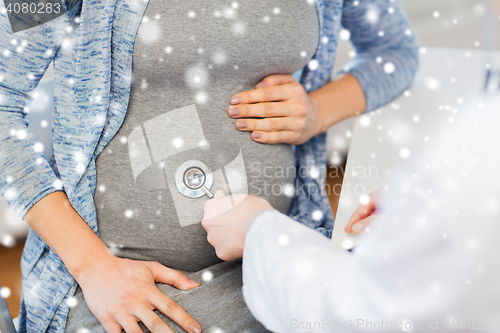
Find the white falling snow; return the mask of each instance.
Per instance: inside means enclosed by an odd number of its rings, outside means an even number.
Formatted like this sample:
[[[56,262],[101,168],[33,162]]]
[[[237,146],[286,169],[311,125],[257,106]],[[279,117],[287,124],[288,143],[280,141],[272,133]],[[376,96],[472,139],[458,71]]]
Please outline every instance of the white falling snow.
[[[320,174],[320,169],[315,166],[311,166],[309,169],[309,174],[311,177],[311,178],[315,179],[319,178]]]
[[[148,85],[147,81],[144,77],[141,82],[141,89],[147,89]]]
[[[226,54],[221,50],[215,51],[212,57],[213,62],[218,65],[223,65],[227,60]]]
[[[380,11],[378,7],[373,5],[370,5],[367,10],[366,13],[366,20],[371,24],[375,24],[379,22],[380,16]]]
[[[203,104],[207,102],[208,96],[206,92],[202,91],[201,91],[197,93],[195,97],[196,101],[199,104]]]
[[[367,195],[362,195],[360,198],[360,203],[363,205],[367,205],[371,201],[369,196]]]
[[[15,238],[12,235],[8,234],[2,234],[0,237],[0,243],[4,246],[10,248],[14,246],[15,246],[16,242]]]
[[[284,246],[286,246],[289,242],[289,237],[286,235],[281,235],[278,237],[278,241],[279,245]]]
[[[315,210],[312,214],[313,221],[314,220],[318,221],[321,220],[323,217],[323,213],[319,210]]]
[[[347,250],[348,250],[354,247],[354,243],[352,239],[349,238],[345,239],[342,243],[342,247]]]
[[[226,8],[225,8],[222,13],[225,18],[228,19],[235,19],[236,17],[236,11],[232,8],[228,8],[230,7]]]
[[[440,81],[437,79],[433,77],[429,77],[425,79],[425,86],[429,89],[433,91],[437,91],[441,89],[442,86]]]
[[[208,82],[208,75],[209,77],[208,71],[204,68],[200,66],[196,66],[188,69],[185,74],[185,78],[186,84],[190,87],[194,89],[198,89],[204,87]]]
[[[202,279],[206,282],[211,281],[213,278],[213,273],[210,271],[204,271],[202,275]]]
[[[330,161],[331,165],[338,166],[340,165],[342,161],[342,158],[338,153],[331,156]]]
[[[246,31],[246,27],[245,23],[241,22],[235,22],[237,23],[233,24],[232,29],[234,35],[243,35]]]
[[[210,329],[210,333],[225,333],[225,331],[218,327],[215,326]]]
[[[18,139],[23,140],[27,138],[27,132],[25,130],[21,129],[16,132],[16,135]]]
[[[63,188],[63,184],[61,180],[59,179],[55,180],[53,183],[53,187],[58,189],[62,189]]]
[[[43,57],[45,58],[49,58],[53,55],[53,51],[51,49],[47,49],[44,53]]]
[[[76,332],[79,333],[90,333],[90,330],[86,328],[78,328],[80,329]]]
[[[317,69],[319,66],[319,62],[317,60],[313,59],[308,63],[308,68],[313,71]]]
[[[184,144],[184,140],[182,138],[178,137],[173,139],[172,144],[176,149],[181,149]]]
[[[11,292],[10,288],[6,287],[2,287],[0,290],[0,296],[4,298],[5,299],[7,299],[9,296],[10,298]]]
[[[411,153],[409,149],[407,148],[402,148],[401,150],[400,148],[399,155],[402,159],[406,159],[410,157]]]
[[[77,299],[74,297],[70,297],[66,302],[69,307],[72,308],[76,307],[78,303]]]
[[[369,116],[367,115],[361,115],[359,121],[360,121],[360,125],[364,127],[368,127],[371,123],[371,120]]]
[[[79,174],[83,174],[85,170],[85,166],[81,163],[78,163],[76,167],[76,172]]]
[[[42,152],[44,148],[43,144],[39,142],[35,143],[33,147],[35,152]]]
[[[138,36],[141,41],[147,44],[152,44],[158,41],[161,37],[161,30],[159,26],[155,21],[151,21],[143,19],[142,23],[139,30],[138,31]]]
[[[384,65],[384,71],[388,74],[390,74],[394,72],[395,70],[395,65],[393,63],[389,62]]]
[[[288,197],[292,197],[294,196],[295,188],[292,184],[286,184],[283,191],[286,196]]]
[[[342,29],[339,34],[339,37],[343,40],[349,40],[351,35],[350,31],[346,29]]]

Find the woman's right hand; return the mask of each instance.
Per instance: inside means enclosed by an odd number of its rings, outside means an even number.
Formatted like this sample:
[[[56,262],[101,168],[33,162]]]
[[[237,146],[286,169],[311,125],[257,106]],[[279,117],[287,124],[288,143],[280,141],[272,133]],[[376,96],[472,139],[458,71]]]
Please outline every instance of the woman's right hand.
[[[199,283],[189,279],[182,273],[166,267],[156,262],[138,261],[120,258],[111,255],[102,260],[95,260],[90,268],[83,270],[76,278],[82,289],[86,303],[91,311],[103,326],[107,333],[122,333],[122,328],[128,333],[134,333],[143,332],[137,322],[142,322],[152,332],[173,332],[168,326],[153,310],[157,309],[175,322],[186,331],[190,333],[201,333],[201,326],[181,307],[165,295],[156,287],[155,282],[168,284],[182,290],[190,290],[200,285]]]

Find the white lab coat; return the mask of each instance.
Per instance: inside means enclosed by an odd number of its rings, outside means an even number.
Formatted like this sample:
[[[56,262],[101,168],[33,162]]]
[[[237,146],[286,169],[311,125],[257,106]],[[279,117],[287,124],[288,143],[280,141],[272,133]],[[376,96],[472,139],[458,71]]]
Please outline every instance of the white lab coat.
[[[432,331],[447,331],[445,326],[450,325],[463,332],[479,327],[483,331],[500,331],[500,100],[489,102],[483,107],[476,102],[460,122],[436,129],[427,150],[413,156],[412,167],[400,171],[383,197],[381,214],[373,223],[368,232],[361,236],[353,253],[345,251],[317,232],[297,223],[276,211],[266,211],[257,216],[246,235],[243,260],[243,293],[249,308],[257,319],[273,332],[294,332],[338,330],[347,332],[368,329],[379,331]]]

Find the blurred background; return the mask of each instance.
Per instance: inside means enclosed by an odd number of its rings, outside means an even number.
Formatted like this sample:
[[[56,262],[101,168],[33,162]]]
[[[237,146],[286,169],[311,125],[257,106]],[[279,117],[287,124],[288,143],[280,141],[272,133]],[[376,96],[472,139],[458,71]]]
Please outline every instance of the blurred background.
[[[400,0],[411,20],[421,42],[426,47],[433,47],[463,49],[482,49],[482,22],[487,8],[484,2],[480,0]],[[0,283],[2,287],[0,294],[6,299],[14,318],[18,313],[21,290],[21,283],[20,260],[25,238],[29,229],[26,223],[18,218],[1,197],[0,200]],[[53,98],[53,72],[51,66],[47,71],[38,88],[28,116],[31,130],[40,142],[44,144],[46,156],[51,148],[51,117]],[[338,168],[344,166],[349,148],[354,119],[349,119],[329,129],[328,135],[328,158],[329,168]],[[336,176],[327,177],[327,182],[331,189],[338,189],[329,193],[332,208],[335,214],[337,208],[342,181],[342,173],[335,172]],[[336,58],[335,71],[343,66],[354,54],[351,46],[348,40],[340,40]]]

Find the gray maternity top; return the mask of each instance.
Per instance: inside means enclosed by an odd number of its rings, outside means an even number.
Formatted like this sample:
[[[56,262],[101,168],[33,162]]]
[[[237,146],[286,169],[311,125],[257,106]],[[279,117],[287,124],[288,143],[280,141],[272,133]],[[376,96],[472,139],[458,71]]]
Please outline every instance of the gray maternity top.
[[[256,332],[265,330],[251,315],[245,305],[241,293],[241,262],[227,263],[221,262],[206,239],[206,233],[201,224],[206,196],[189,198],[180,193],[175,182],[175,173],[180,164],[190,160],[203,161],[212,171],[213,179],[212,192],[221,189],[226,193],[247,193],[264,197],[278,210],[287,214],[292,200],[288,190],[295,177],[292,147],[284,144],[273,145],[257,143],[251,139],[250,132],[239,132],[227,113],[231,97],[238,92],[252,89],[262,79],[271,74],[293,73],[306,65],[316,51],[319,38],[319,22],[314,2],[303,0],[249,0],[242,2],[219,0],[176,0],[168,1],[150,0],[137,34],[133,52],[131,93],[127,113],[121,128],[97,159],[97,187],[95,199],[100,237],[118,257],[158,261],[168,267],[182,271],[204,285],[190,292],[181,292],[172,287],[158,284],[160,290],[183,306],[206,330],[215,326],[226,332],[247,330]],[[102,330],[86,306],[79,287],[75,296],[79,301],[77,306],[71,309],[67,327],[70,333],[86,326],[91,332]],[[119,0],[115,15],[124,10]],[[183,331],[163,316],[174,330]]]

